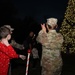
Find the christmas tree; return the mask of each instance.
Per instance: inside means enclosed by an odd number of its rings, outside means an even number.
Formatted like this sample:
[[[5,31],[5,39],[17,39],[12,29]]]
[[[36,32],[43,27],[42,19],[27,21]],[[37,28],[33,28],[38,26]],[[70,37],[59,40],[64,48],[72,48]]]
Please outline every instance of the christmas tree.
[[[60,33],[63,35],[64,39],[63,48],[62,46],[62,51],[65,53],[75,53],[75,0],[69,0],[67,8],[65,14],[62,24],[60,29]]]

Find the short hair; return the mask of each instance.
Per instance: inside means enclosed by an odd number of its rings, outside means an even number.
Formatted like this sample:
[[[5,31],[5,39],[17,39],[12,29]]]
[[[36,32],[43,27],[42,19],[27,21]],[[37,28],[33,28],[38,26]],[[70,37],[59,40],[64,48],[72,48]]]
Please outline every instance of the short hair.
[[[8,37],[6,36],[11,33],[10,29],[6,27],[1,27],[0,30],[0,39]]]

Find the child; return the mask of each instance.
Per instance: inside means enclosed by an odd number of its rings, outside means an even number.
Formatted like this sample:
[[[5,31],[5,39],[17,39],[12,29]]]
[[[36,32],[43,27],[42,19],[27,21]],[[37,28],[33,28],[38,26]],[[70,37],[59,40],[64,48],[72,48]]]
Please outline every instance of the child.
[[[10,59],[15,58],[20,58],[24,60],[25,58],[25,56],[24,55],[20,55],[16,54],[16,53],[12,47],[9,43],[8,41],[11,39],[11,32],[9,28],[5,27],[1,27],[0,30],[0,75],[7,75],[8,71],[8,70]]]

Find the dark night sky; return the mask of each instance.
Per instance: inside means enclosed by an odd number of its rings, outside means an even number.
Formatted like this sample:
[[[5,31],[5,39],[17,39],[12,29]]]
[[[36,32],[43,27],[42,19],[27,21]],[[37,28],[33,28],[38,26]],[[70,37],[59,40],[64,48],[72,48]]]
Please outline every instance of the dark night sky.
[[[42,23],[46,22],[46,19],[50,17],[54,17],[58,19],[59,29],[61,25],[60,23],[62,22],[64,16],[64,12],[65,13],[68,2],[68,0],[4,0],[0,0],[1,5],[0,10],[1,8],[1,13],[3,14],[0,14],[1,18],[0,16],[1,25],[8,24],[9,24],[17,30],[14,31],[14,35],[16,35],[15,38],[16,38],[21,35],[25,35],[23,36],[27,37],[25,36],[29,33],[26,33],[32,30],[36,32],[34,33],[37,33],[41,27],[40,28],[40,23]],[[20,28],[22,30],[19,32]],[[15,15],[16,17],[16,18],[14,17]],[[10,2],[12,1],[12,3]],[[18,31],[19,33],[17,33]]]
[[[22,19],[26,16],[31,16],[35,18],[38,22],[42,22],[40,21],[44,22],[44,19],[47,18],[51,17],[55,17],[59,19],[63,18],[64,16],[65,11],[67,6],[68,0],[13,0],[12,3],[13,1],[14,5],[18,11],[18,13],[17,17],[18,17]]]

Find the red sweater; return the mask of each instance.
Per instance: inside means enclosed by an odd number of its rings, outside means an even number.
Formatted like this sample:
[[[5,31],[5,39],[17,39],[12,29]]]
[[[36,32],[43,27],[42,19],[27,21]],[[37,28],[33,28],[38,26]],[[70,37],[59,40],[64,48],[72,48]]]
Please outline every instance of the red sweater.
[[[12,47],[11,45],[7,46],[3,44],[0,42],[0,75],[7,75],[9,65],[10,61],[10,59],[14,58],[18,58],[19,57],[17,53],[16,55],[16,53]]]

